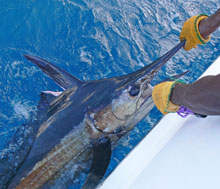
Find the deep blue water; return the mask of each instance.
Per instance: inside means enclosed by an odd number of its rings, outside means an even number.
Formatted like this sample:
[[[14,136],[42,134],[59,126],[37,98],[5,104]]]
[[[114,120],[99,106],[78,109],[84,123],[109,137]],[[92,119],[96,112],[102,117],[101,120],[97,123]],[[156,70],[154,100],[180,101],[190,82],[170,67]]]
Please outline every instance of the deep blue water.
[[[177,0],[173,1],[169,0],[150,1],[136,0],[131,1],[119,0],[71,0],[22,0],[18,1],[12,0],[0,0],[0,95],[0,157],[6,157],[13,151],[17,151],[24,141],[21,137],[19,143],[13,146],[9,144],[19,126],[28,121],[36,108],[40,92],[46,90],[57,91],[61,90],[52,80],[45,76],[42,72],[23,57],[24,54],[38,55],[52,62],[83,80],[90,80],[122,75],[138,69],[154,61],[178,43],[178,37],[184,22],[188,17],[202,13],[213,14],[220,6],[220,2],[216,0],[209,1],[205,0]],[[210,43],[188,52],[181,50],[160,72],[154,81],[159,81],[171,75],[188,70],[191,72],[183,78],[188,82],[196,80],[201,74],[220,54],[219,44],[220,40],[220,34],[219,30],[213,34]],[[162,116],[155,108],[147,118],[134,129],[127,138],[122,140],[114,151],[108,173],[112,171],[115,167],[125,156],[149,131],[158,121]]]

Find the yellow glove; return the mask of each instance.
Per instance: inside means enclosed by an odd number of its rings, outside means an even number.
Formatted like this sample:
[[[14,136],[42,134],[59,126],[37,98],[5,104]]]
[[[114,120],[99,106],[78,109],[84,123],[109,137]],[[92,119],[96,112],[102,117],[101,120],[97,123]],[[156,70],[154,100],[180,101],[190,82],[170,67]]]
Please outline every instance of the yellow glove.
[[[206,43],[210,40],[210,36],[206,39],[202,37],[199,31],[198,24],[199,26],[199,22],[200,22],[208,17],[207,15],[197,15],[199,16],[194,16],[187,20],[184,24],[182,30],[180,34],[180,41],[186,40],[186,42],[184,48],[184,49],[188,51],[193,48],[196,48],[198,44],[202,44],[201,45]]]
[[[152,97],[156,106],[160,111],[161,113],[165,114],[169,113],[173,113],[177,111],[178,111],[180,106],[172,103],[170,100],[170,96],[172,91],[172,88],[176,85],[174,84],[181,82],[179,81],[166,81],[168,82],[163,82],[157,85],[153,88]]]

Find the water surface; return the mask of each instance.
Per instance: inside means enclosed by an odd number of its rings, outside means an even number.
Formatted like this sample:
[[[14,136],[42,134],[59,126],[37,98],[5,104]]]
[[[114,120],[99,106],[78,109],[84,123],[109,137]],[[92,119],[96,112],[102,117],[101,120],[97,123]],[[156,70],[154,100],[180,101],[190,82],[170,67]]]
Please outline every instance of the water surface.
[[[13,166],[15,152],[21,150],[27,141],[30,131],[21,125],[28,122],[36,110],[40,92],[46,90],[60,91],[61,90],[52,80],[45,76],[42,72],[23,57],[24,54],[38,55],[52,62],[83,80],[91,80],[122,75],[136,70],[150,63],[158,58],[179,42],[179,34],[184,21],[190,17],[201,13],[212,14],[220,7],[220,2],[216,0],[209,1],[205,0],[184,0],[162,0],[158,1],[140,0],[94,0],[37,0],[22,0],[18,1],[12,0],[0,0],[0,95],[0,157],[7,160],[12,168]],[[184,80],[191,83],[198,78],[201,74],[220,54],[219,44],[220,40],[220,34],[219,30],[213,34],[209,43],[187,52],[182,50],[160,71],[153,84],[171,75],[185,71],[190,70]],[[149,131],[158,121],[162,116],[155,108],[126,138],[122,140],[113,152],[113,156],[108,171],[108,175],[126,155]],[[9,144],[18,129],[20,134],[16,135],[16,144]]]

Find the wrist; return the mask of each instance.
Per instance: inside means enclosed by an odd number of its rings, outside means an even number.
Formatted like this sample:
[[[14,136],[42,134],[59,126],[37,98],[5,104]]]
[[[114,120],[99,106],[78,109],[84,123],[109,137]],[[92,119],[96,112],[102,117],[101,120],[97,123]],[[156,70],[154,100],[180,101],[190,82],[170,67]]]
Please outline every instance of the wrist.
[[[182,83],[175,83],[177,84],[173,87],[170,97],[170,101],[175,104],[179,105],[183,105],[184,94],[185,90],[186,84]]]
[[[208,18],[204,19],[201,21],[200,22],[198,26],[199,30],[199,31],[201,35],[204,39],[208,39],[208,38],[210,34],[209,35],[209,30],[207,26],[207,19]]]
[[[204,30],[203,30],[201,35],[201,32],[201,28],[200,30],[199,25],[202,25],[200,24],[204,25],[204,22],[206,26],[206,22],[208,18],[208,16],[204,14],[202,14],[198,15],[195,19],[195,21],[194,26],[196,35],[198,39],[198,44],[202,44],[201,45],[206,43],[210,40],[210,36],[207,35],[207,37]],[[204,36],[205,34],[205,38]]]

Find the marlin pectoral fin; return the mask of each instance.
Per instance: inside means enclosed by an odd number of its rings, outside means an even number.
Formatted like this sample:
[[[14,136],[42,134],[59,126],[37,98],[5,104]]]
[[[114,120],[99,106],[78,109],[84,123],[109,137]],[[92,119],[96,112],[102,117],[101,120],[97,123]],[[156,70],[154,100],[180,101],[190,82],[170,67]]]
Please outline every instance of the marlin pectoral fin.
[[[84,184],[82,188],[85,189],[95,188],[100,181],[103,177],[104,176],[109,164],[111,157],[111,143],[109,139],[110,138],[104,138],[104,142],[103,143],[95,144],[93,146],[93,156],[91,168],[85,183]],[[103,142],[103,139],[102,140]]]
[[[43,72],[54,80],[58,85],[64,89],[80,86],[79,85],[83,82],[73,76],[69,73],[63,70],[49,62],[41,58],[34,56],[29,55],[25,55],[23,56],[32,62],[40,68]]]
[[[166,80],[164,80],[158,83],[161,83],[167,81],[174,81],[178,79],[183,76],[189,72],[189,70],[188,70],[184,72],[170,77],[165,79]]]
[[[175,80],[178,79],[183,76],[190,72],[189,70],[188,70],[184,72],[173,76],[172,75],[171,80]]]

